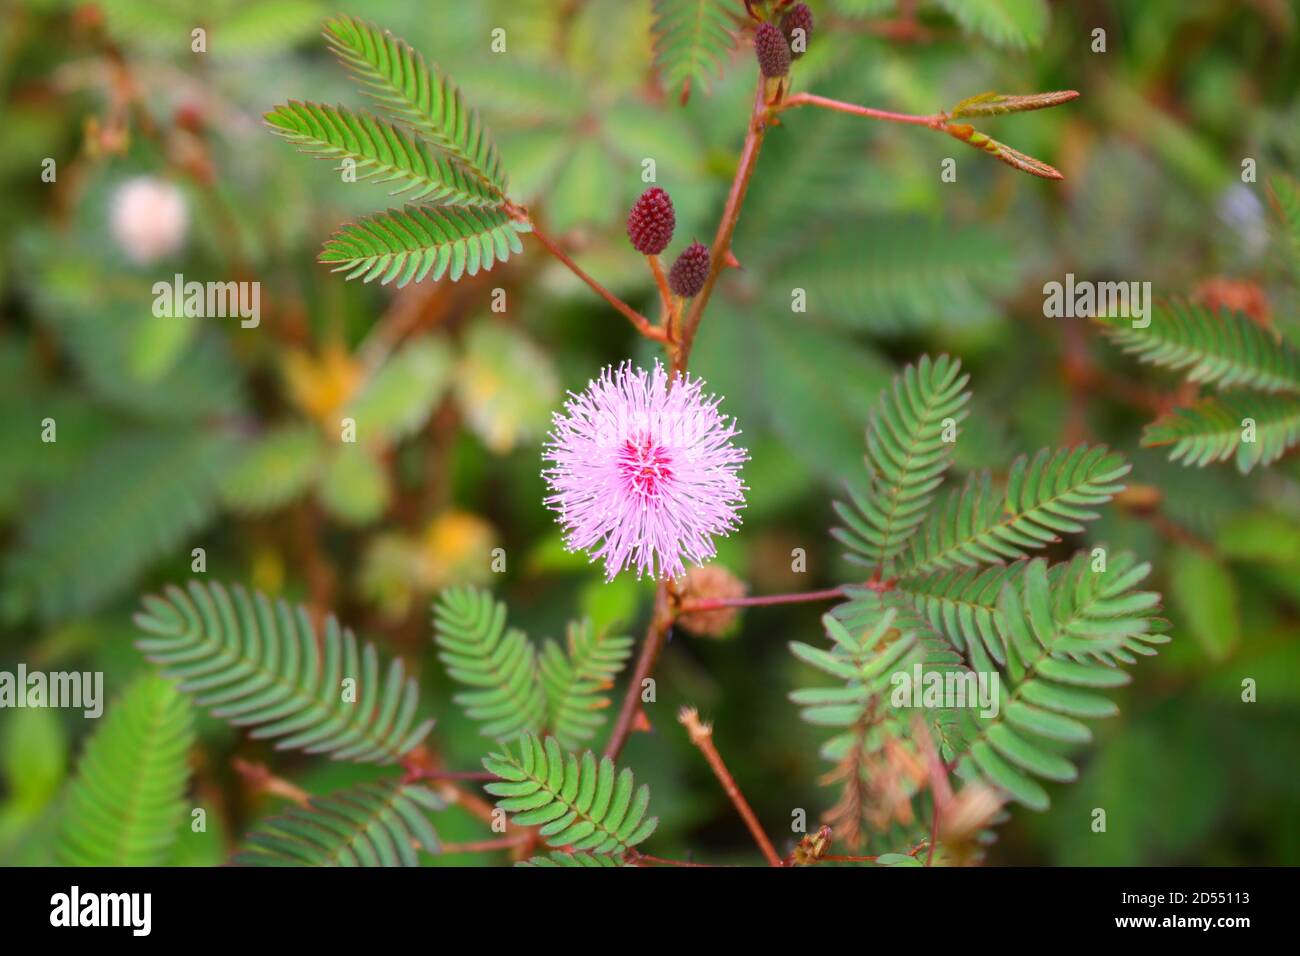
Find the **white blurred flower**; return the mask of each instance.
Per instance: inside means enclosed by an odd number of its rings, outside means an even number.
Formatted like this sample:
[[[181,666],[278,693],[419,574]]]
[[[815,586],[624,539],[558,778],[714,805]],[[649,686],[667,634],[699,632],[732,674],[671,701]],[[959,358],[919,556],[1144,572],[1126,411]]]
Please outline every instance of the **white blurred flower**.
[[[144,176],[127,181],[117,188],[111,200],[110,221],[112,235],[129,258],[139,264],[146,265],[175,253],[184,243],[188,229],[189,217],[185,198],[179,189],[172,184],[152,177]]]

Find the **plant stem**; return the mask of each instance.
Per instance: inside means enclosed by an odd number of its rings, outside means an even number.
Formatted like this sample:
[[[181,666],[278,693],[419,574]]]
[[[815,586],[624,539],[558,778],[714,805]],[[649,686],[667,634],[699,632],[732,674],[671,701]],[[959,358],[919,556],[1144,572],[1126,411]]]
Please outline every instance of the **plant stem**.
[[[247,761],[240,758],[233,758],[232,763],[235,770],[258,792],[269,793],[288,800],[303,808],[310,808],[310,794],[301,788],[273,774],[264,764]]]
[[[759,76],[753,106],[736,173],[710,251],[710,265],[704,286],[693,302],[682,323],[679,347],[674,365],[675,370],[684,372],[695,335],[719,275],[727,266],[730,257],[731,243],[744,199],[768,125],[770,116],[764,97],[764,81]]]
[[[786,98],[778,108],[782,110],[805,105],[814,106],[863,117],[885,121],[925,126],[935,129],[940,129],[945,125],[946,117],[942,114],[920,115],[900,113],[871,108],[808,93],[797,93]]]
[[[837,587],[818,591],[751,597],[727,598],[712,598],[684,601],[678,609],[678,616],[682,615],[731,607],[764,606],[830,600],[846,596],[841,588]]]
[[[441,845],[439,855],[487,852],[508,849],[523,845],[532,839],[531,832],[508,837],[462,843],[445,843]]]
[[[655,608],[633,673],[623,699],[615,725],[603,754],[613,760],[617,759],[633,728],[634,722],[641,706],[640,694],[643,682],[650,676],[671,630],[674,615],[671,606],[668,582],[661,582],[656,589]]]
[[[662,326],[665,330],[669,329],[673,308],[673,297],[661,262],[658,255],[646,257],[657,286],[660,297],[663,316]]]
[[[766,131],[770,116],[764,97],[764,79],[759,75],[745,139],[736,171],[710,252],[710,265],[704,286],[682,318],[675,342],[663,331],[659,340],[665,343],[674,373],[685,373],[694,338],[713,289],[721,272],[735,261],[730,250],[732,237]],[[640,707],[641,685],[651,674],[669,634],[674,617],[668,581],[660,581],[656,589],[655,610],[617,719],[604,753],[612,759],[617,758],[630,734]],[[539,235],[544,244],[548,241]]]
[[[655,326],[644,316],[610,292],[577,264],[557,243],[530,220],[532,227],[531,233],[545,248],[614,308],[627,318],[643,336],[658,342],[667,342],[667,335],[665,331]]]
[[[668,859],[639,853],[632,859],[633,865],[641,865],[683,867],[695,867],[712,868],[713,864],[698,863],[689,861],[683,861]]]
[[[691,741],[700,750],[751,833],[769,865],[775,867],[784,866],[782,861],[746,799],[727,768],[712,739],[712,726],[700,721],[695,708],[683,707],[679,714],[679,721],[686,728]]]
[[[496,775],[488,771],[460,771],[440,769],[415,769],[408,772],[403,779],[408,782],[423,780],[478,781],[488,782],[499,779]]]

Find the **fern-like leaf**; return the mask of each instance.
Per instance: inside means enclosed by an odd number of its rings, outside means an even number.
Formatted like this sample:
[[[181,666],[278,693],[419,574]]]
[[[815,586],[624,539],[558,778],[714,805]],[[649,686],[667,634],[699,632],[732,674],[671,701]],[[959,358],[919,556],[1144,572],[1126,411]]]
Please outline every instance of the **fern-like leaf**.
[[[948,123],[943,128],[948,134],[961,141],[992,156],[1002,162],[1018,170],[1044,179],[1059,180],[1065,178],[1059,171],[1047,163],[996,140],[968,124]]]
[[[934,512],[911,541],[907,555],[900,561],[900,574],[923,573],[943,568],[1018,559],[1030,551],[1060,540],[1062,534],[1082,532],[1082,523],[1099,517],[1091,508],[1105,503],[1125,487],[1118,481],[1131,470],[1124,457],[1101,446],[1080,445],[1072,449],[1042,450],[1031,459],[1023,455],[1014,462],[1004,491],[995,491],[989,474],[970,477],[963,488],[951,492],[945,504]]]
[[[963,99],[950,110],[948,115],[953,118],[967,118],[986,117],[1049,108],[1071,101],[1080,95],[1074,89],[1042,93],[1013,95],[1001,94],[990,91]]]
[[[355,162],[359,180],[398,185],[393,195],[403,194],[407,200],[439,204],[473,206],[500,205],[501,194],[445,156],[438,155],[432,148],[397,127],[364,113],[355,112],[346,108],[294,101],[266,113],[265,119],[272,130],[308,154],[336,161],[349,159]]]
[[[234,510],[247,513],[260,513],[277,509],[302,496],[318,477],[328,444],[315,426],[305,422],[291,422],[272,426],[240,448],[219,479],[219,491],[224,504]]]
[[[912,599],[917,610],[978,670],[992,670],[994,660],[999,664],[1005,663],[997,620],[997,599],[1003,585],[1015,575],[1023,573],[1023,561],[1008,565],[998,565],[983,569],[962,567],[903,578],[898,583],[898,592]]]
[[[455,282],[465,275],[473,276],[523,250],[518,235],[532,227],[498,210],[410,205],[347,224],[325,244],[318,261],[334,266],[333,272],[347,272],[346,279],[361,277],[366,283],[378,278],[383,285],[396,281],[398,288],[427,277],[435,281],[446,275]]]
[[[167,682],[153,675],[136,680],[108,711],[103,723],[86,745],[62,818],[57,853],[64,864],[82,866],[155,866],[164,864],[186,812],[184,795],[189,773],[187,754],[194,740],[191,711],[186,699]]]
[[[325,797],[312,798],[309,808],[294,808],[284,815],[265,820],[248,837],[249,847],[235,856],[231,863],[246,866],[419,866],[417,847],[431,853],[438,853],[439,841],[424,811],[442,809],[443,802],[425,787],[382,782],[365,784]]]
[[[47,498],[31,507],[20,522],[17,542],[5,560],[4,588],[12,605],[34,608],[47,621],[93,610],[132,584],[136,576],[207,526],[217,512],[216,478],[230,463],[233,439],[224,432],[196,428],[184,431],[170,429],[135,432],[108,442],[77,471],[55,486]]]
[[[960,666],[961,659],[933,637],[927,625],[897,598],[864,593],[821,619],[832,646],[827,650],[800,642],[790,642],[790,650],[797,659],[842,682],[841,686],[795,690],[789,698],[803,708],[803,720],[814,725],[847,728],[861,721],[871,700],[887,690],[893,673],[909,670],[915,663],[934,670]],[[828,747],[828,754],[837,751],[834,740]]]
[[[1257,465],[1267,465],[1277,460],[1289,449],[1300,443],[1300,398],[1276,395],[1254,395],[1247,393],[1229,393],[1202,399],[1190,407],[1175,409],[1146,427],[1142,441],[1147,446],[1171,445],[1169,459],[1200,467],[1234,457],[1240,473],[1246,474]],[[1248,422],[1253,422],[1254,439],[1245,442]]]
[[[239,727],[252,727],[251,737],[277,739],[277,747],[331,754],[332,759],[392,763],[426,737],[433,721],[415,722],[419,694],[414,678],[406,678],[402,662],[394,658],[384,679],[374,645],[360,645],[350,630],[342,629],[333,615],[327,618],[322,634],[313,626],[306,608],[268,599],[264,594],[193,581],[186,590],[169,585],[163,597],[147,596],[134,621],[147,636],[136,643],[145,656],[216,717]],[[344,679],[354,680],[357,692],[354,703],[344,698]]]
[[[655,61],[665,87],[672,89],[681,87],[685,98],[693,85],[705,86],[709,80],[719,74],[728,53],[734,46],[733,30],[735,23],[723,0],[654,0],[653,8],[654,18],[653,27]]]
[[[1287,176],[1278,176],[1270,179],[1270,190],[1281,218],[1282,236],[1290,256],[1292,269],[1295,276],[1300,280],[1300,186],[1295,179]]]
[[[348,16],[340,16],[325,22],[325,36],[337,56],[365,85],[370,93],[398,119],[433,145],[452,156],[501,199],[506,195],[506,180],[496,148],[475,112],[467,107],[457,87],[448,79],[429,67],[422,56],[405,42],[372,25]]]
[[[892,389],[884,392],[868,423],[866,461],[871,481],[865,494],[849,486],[853,509],[837,502],[834,508],[847,527],[835,530],[836,537],[850,549],[849,560],[881,569],[882,576],[924,519],[926,509],[952,458],[953,442],[945,439],[945,420],[954,426],[966,416],[970,393],[963,390],[969,377],[961,373],[960,363],[945,356],[932,361],[927,355],[896,377]]]
[[[601,692],[609,689],[631,654],[634,642],[632,638],[593,631],[588,621],[570,624],[565,648],[550,639],[544,643],[539,659],[540,678],[546,694],[548,709],[548,726],[563,747],[572,748],[592,737],[605,720],[601,712],[610,705],[609,697]]]
[[[613,761],[606,756],[598,761],[589,750],[580,757],[563,751],[555,737],[540,738],[528,734],[521,739],[518,757],[507,748],[502,753],[490,755],[483,760],[485,768],[502,779],[484,788],[498,798],[498,807],[512,814],[516,826],[540,826],[539,833],[549,846],[577,853],[585,851],[596,854],[623,853],[647,839],[656,829],[658,818],[647,816],[650,793],[647,786],[636,787],[631,770],[616,771]]]
[[[1222,310],[1218,312],[1193,304],[1173,303],[1153,309],[1148,327],[1135,329],[1128,318],[1112,317],[1099,318],[1107,335],[1125,351],[1135,355],[1144,362],[1183,372],[1190,381],[1222,387],[1247,386],[1270,392],[1285,391],[1300,392],[1300,354],[1289,343],[1277,340],[1243,315]]]
[[[922,328],[976,322],[998,314],[997,298],[1015,286],[1019,267],[1014,249],[1004,236],[989,229],[969,229],[927,222],[913,216],[881,215],[828,224],[809,236],[797,231],[793,223],[807,221],[806,197],[788,197],[791,228],[775,228],[763,241],[773,243],[781,236],[799,235],[796,246],[781,250],[774,265],[774,280],[807,289],[810,300],[815,299],[820,313],[847,327],[885,333],[909,332]],[[825,190],[830,202],[838,202],[845,184]]]
[[[1049,14],[1046,0],[936,0],[939,4],[959,22],[963,29],[981,35],[996,45],[1017,49],[1039,46],[1047,29]]]
[[[440,650],[440,657],[452,679],[473,688],[454,697],[472,719],[483,724],[482,734],[496,738],[509,738],[522,733],[540,731],[546,721],[547,699],[543,689],[534,648],[522,631],[506,628],[506,607],[484,590],[466,587],[443,591],[433,609],[435,640]]]
[[[1093,571],[1086,555],[1050,576],[1044,559],[1031,560],[1019,574],[1005,584],[998,598],[998,621],[1006,664],[1003,691],[996,717],[982,717],[969,710],[962,711],[966,725],[958,771],[964,777],[980,777],[1018,802],[1040,811],[1049,805],[1048,795],[1036,779],[1072,781],[1078,774],[1071,762],[1057,752],[1060,744],[1086,741],[1090,735],[1079,719],[1108,716],[1116,712],[1113,702],[1095,691],[1124,685],[1130,678],[1117,664],[1133,660],[1133,652],[1152,654],[1149,645],[1166,641],[1161,625],[1150,616],[1159,599],[1155,594],[1133,590],[1151,570],[1128,557],[1111,561],[1106,571]]]

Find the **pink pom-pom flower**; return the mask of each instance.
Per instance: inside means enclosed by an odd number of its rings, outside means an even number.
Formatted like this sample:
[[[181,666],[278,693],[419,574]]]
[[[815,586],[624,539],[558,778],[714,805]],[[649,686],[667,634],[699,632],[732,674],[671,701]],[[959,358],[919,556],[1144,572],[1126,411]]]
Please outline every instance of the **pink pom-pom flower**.
[[[671,380],[659,361],[649,373],[626,362],[616,369],[609,367],[580,394],[571,394],[563,414],[556,413],[544,454],[544,476],[552,493],[544,502],[558,514],[569,550],[586,550],[593,560],[604,560],[607,580],[629,566],[656,578],[678,577],[685,572],[683,557],[699,565],[716,556],[713,537],[737,529],[745,488],[738,473],[748,454],[731,441],[739,433],[734,419],[726,419],[718,412],[719,397],[702,395],[703,380],[677,375]]]

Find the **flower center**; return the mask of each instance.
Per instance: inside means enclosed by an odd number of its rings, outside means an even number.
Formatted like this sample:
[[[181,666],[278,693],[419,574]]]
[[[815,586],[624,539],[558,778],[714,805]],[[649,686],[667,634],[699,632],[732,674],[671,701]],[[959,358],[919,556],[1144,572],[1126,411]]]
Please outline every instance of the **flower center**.
[[[620,474],[630,489],[643,497],[651,498],[659,496],[666,481],[672,479],[671,459],[664,447],[655,443],[649,436],[645,435],[627,439],[618,455],[618,466]]]

